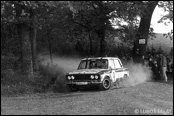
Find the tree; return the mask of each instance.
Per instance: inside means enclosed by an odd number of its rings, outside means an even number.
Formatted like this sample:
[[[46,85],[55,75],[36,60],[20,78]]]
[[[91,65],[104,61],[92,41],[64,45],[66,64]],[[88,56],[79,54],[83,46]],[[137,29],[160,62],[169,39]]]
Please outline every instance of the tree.
[[[165,9],[169,9],[170,15],[165,16],[164,20],[167,16],[170,20],[173,20],[173,5],[172,7],[173,2],[171,1],[120,1],[98,1],[96,2],[90,1],[86,2],[71,2],[70,6],[72,10],[75,15],[75,19],[78,23],[80,25],[87,29],[95,30],[95,31],[100,39],[100,52],[102,52],[105,48],[103,42],[104,44],[105,31],[106,33],[107,28],[110,24],[108,20],[120,19],[122,19],[129,24],[135,21],[140,17],[140,21],[138,31],[137,29],[134,45],[134,52],[132,53],[135,53],[135,51],[138,47],[140,49],[141,53],[138,57],[139,60],[144,54],[145,56],[146,50],[147,40],[151,29],[150,26],[151,18],[154,10],[156,6],[160,5]],[[145,45],[139,45],[139,39],[145,39]],[[116,21],[117,26],[122,26],[121,22],[117,20]],[[123,27],[123,31],[124,29],[126,27]],[[96,13],[100,12],[99,13],[99,14]],[[95,15],[92,14],[94,13]]]
[[[73,28],[74,30],[74,26],[71,22],[72,16],[72,12],[70,12],[69,7],[68,9],[66,3],[62,2],[58,2],[60,3],[57,3],[56,7],[44,7],[46,8],[42,9],[42,13],[38,16],[39,27],[38,32],[38,40],[39,46],[38,48],[40,52],[46,52],[47,50],[52,53],[59,53],[60,55],[62,48],[69,50],[72,48],[70,44],[74,42],[70,42],[71,38],[73,38],[73,32],[74,34]],[[71,48],[66,47],[66,49],[65,46],[69,46]],[[50,57],[51,59],[51,55],[50,53]],[[45,50],[42,49],[44,48]]]
[[[141,4],[146,7],[142,7],[144,8],[140,9],[141,13],[140,18],[141,18],[140,23],[137,34],[137,38],[134,44],[134,55],[135,53],[137,48],[141,49],[140,50],[139,59],[138,57],[139,61],[138,59],[139,62],[141,58],[146,54],[147,44],[149,34],[151,18],[154,10],[156,8],[154,7],[160,6],[166,10],[167,12],[168,10],[170,15],[164,16],[161,20],[161,21],[167,19],[167,18],[172,21],[173,21],[173,13],[171,13],[173,10],[173,1],[152,1],[144,2],[140,1],[140,2],[137,3],[140,4]],[[138,43],[140,39],[145,39],[145,44],[143,45],[138,44]]]
[[[152,15],[155,8],[158,3],[158,1],[150,1],[145,3],[141,2],[139,3],[142,4],[145,6],[145,9],[142,9],[141,12],[141,17],[140,24],[138,29],[136,38],[137,38],[134,44],[134,51],[133,51],[135,55],[136,50],[139,49],[140,51],[139,58],[135,58],[136,56],[134,55],[134,59],[136,59],[138,63],[139,61],[140,63],[140,59],[143,58],[141,57],[145,55],[147,43],[149,34],[150,24]],[[139,44],[139,40],[141,39],[145,39],[145,44],[143,45]]]
[[[78,2],[70,2],[70,8],[73,12],[74,14],[74,22],[79,25],[82,26],[85,30],[86,31],[90,34],[91,32],[95,32],[97,34],[100,41],[100,51],[99,56],[104,56],[106,54],[105,47],[105,36],[106,30],[107,30],[110,23],[109,20],[110,18],[109,13],[112,11],[113,7],[111,7],[112,2],[95,1],[83,1]],[[92,53],[92,43],[91,38],[89,35],[90,46],[90,50]]]
[[[164,23],[164,25],[168,25],[172,23],[173,23],[173,1],[167,1],[163,2],[165,1],[160,1],[158,5],[159,7],[164,9],[165,13],[166,12],[168,13],[162,17],[158,22],[159,23]],[[163,35],[165,36],[169,36],[172,40],[173,38],[173,30],[172,28],[171,32],[170,32],[166,34]]]
[[[34,76],[33,75],[33,69],[36,71],[38,71],[38,65],[36,48],[36,44],[37,26],[37,16],[42,13],[37,11],[39,11],[45,7],[48,6],[53,6],[57,4],[55,3],[54,5],[53,2],[43,1],[38,2],[36,1],[2,1],[1,8],[1,13],[3,14],[3,18],[1,18],[1,22],[2,24],[2,19],[6,22],[11,22],[11,25],[16,25],[18,34],[18,40],[20,41],[21,59],[22,64],[21,66],[22,72],[30,77]]]
[[[15,5],[14,6],[16,13],[17,26],[18,34],[19,40],[20,38],[21,52],[22,72],[28,76],[29,77],[33,77],[33,65],[31,45],[30,38],[30,25],[29,25],[30,23],[28,19],[27,20],[27,15],[25,14],[26,6],[24,4],[26,3],[18,2],[13,2],[11,3]]]
[[[161,22],[167,19],[173,20],[173,6],[173,2],[169,1],[104,1],[63,1],[19,1],[1,1],[1,29],[3,29],[1,37],[1,47],[5,51],[12,52],[16,54],[20,54],[16,51],[21,51],[21,59],[23,62],[22,69],[24,70],[37,71],[38,69],[37,52],[43,52],[45,48],[45,50],[50,50],[50,53],[63,51],[69,51],[73,52],[76,47],[75,46],[79,41],[81,45],[80,54],[87,54],[94,55],[96,52],[98,56],[104,56],[108,54],[107,50],[111,50],[110,43],[108,42],[114,42],[110,39],[117,35],[124,43],[135,44],[134,48],[140,48],[142,51],[139,58],[146,53],[146,43],[144,47],[139,45],[138,42],[140,38],[145,38],[146,40],[151,32],[150,25],[151,17],[155,7],[159,5],[169,11],[170,13],[160,20]],[[20,49],[13,44],[20,43]],[[33,67],[30,69],[23,69],[28,66]],[[114,25],[120,28],[113,28]],[[12,43],[7,46],[6,48],[7,43]],[[127,23],[123,25],[123,21]],[[26,67],[24,63],[28,63],[27,65]],[[139,22],[138,18],[142,19]],[[27,52],[23,51],[27,49]],[[27,57],[31,55],[33,57]],[[15,48],[14,50],[12,46]]]

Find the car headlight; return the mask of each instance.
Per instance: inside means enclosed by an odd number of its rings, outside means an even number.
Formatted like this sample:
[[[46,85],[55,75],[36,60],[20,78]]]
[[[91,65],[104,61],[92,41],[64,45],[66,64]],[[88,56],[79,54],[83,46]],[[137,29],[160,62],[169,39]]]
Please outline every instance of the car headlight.
[[[71,78],[71,76],[66,77],[70,80]]]
[[[94,79],[94,75],[91,75],[90,78],[93,79]]]
[[[99,76],[95,75],[95,79],[98,79],[98,77]]]
[[[71,79],[75,79],[75,77],[73,76],[71,76]]]

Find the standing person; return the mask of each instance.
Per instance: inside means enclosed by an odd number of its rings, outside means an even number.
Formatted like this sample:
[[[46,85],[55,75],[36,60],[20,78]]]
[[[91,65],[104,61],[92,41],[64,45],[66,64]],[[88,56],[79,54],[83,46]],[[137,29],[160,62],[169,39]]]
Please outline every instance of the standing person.
[[[159,63],[160,61],[159,56],[156,52],[156,54],[154,54],[153,62],[152,69],[154,75],[153,75],[155,80],[160,80],[161,79],[160,76],[160,72]]]
[[[135,63],[139,63],[140,62],[140,58],[139,54],[140,56],[140,51],[138,47],[135,52],[135,54],[134,59],[133,59]]]
[[[161,53],[160,55],[161,59],[160,64],[161,62],[161,69],[162,79],[164,79],[167,83],[167,77],[166,73],[167,69],[167,60],[164,54],[165,53]]]
[[[171,65],[172,72],[173,74],[173,62]]]
[[[143,55],[141,59],[142,64],[145,65],[145,56]]]
[[[167,70],[168,72],[172,72],[172,67],[171,69],[172,65],[171,67],[172,63],[171,59],[168,55],[166,58],[167,58]]]
[[[158,65],[157,69],[159,74],[159,78],[158,76],[159,80],[162,80],[162,73],[161,68],[162,66],[160,54],[159,52],[156,56],[157,60],[157,67]]]
[[[153,76],[154,80],[157,80],[157,64],[156,57],[155,54],[153,60],[152,64],[152,68]]]
[[[149,67],[149,55],[150,53],[146,54],[145,53],[144,61],[144,65],[147,67]]]
[[[153,60],[153,58],[150,52],[148,55],[149,67],[152,68]]]

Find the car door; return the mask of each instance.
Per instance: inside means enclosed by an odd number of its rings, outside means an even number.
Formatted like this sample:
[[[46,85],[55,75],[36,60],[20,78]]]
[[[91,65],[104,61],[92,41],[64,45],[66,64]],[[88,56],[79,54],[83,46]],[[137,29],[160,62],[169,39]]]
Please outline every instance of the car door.
[[[109,62],[109,67],[111,71],[110,73],[112,81],[115,82],[116,81],[115,68],[114,60],[112,59],[110,59]]]
[[[122,78],[124,74],[123,67],[121,63],[118,59],[114,59],[115,71],[115,77],[118,78]]]

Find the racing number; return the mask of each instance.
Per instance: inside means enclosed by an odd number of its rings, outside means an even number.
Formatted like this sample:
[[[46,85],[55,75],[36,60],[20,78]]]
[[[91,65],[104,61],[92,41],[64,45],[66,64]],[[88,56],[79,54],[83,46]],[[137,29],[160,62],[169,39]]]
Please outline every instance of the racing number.
[[[112,72],[113,82],[117,81],[116,80],[116,78],[115,73],[116,75],[115,70],[112,70]]]
[[[116,75],[115,71],[115,67],[114,60],[110,60],[110,67],[112,71],[111,74],[112,81],[115,82],[116,81],[116,77],[115,73]]]

